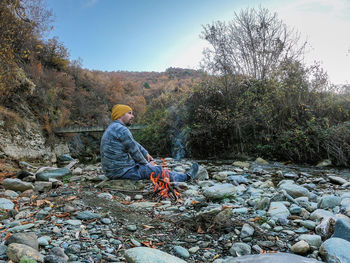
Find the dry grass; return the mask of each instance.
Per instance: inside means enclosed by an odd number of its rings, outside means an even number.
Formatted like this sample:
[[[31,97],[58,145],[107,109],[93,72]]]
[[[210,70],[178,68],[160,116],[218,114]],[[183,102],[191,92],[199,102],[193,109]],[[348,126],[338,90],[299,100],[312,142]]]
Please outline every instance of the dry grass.
[[[4,121],[4,127],[6,128],[10,128],[16,125],[20,124],[24,125],[25,123],[24,119],[19,116],[20,115],[2,106],[0,106],[0,120]]]

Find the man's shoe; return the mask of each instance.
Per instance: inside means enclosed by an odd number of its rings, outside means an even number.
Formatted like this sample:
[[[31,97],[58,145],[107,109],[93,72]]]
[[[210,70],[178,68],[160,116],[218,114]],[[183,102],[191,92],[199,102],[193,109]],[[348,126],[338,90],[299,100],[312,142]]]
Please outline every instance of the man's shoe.
[[[198,173],[199,167],[198,163],[193,163],[192,167],[190,169],[186,174],[188,176],[188,180],[191,181],[196,180],[198,176]]]

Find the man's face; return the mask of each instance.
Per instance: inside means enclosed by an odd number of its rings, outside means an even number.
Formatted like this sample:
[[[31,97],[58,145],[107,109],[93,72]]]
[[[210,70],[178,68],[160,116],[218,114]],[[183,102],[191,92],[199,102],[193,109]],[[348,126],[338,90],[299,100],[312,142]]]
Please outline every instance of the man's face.
[[[130,111],[126,113],[121,117],[120,121],[121,120],[126,126],[130,126],[132,123],[134,118],[134,114],[133,116],[132,111]]]

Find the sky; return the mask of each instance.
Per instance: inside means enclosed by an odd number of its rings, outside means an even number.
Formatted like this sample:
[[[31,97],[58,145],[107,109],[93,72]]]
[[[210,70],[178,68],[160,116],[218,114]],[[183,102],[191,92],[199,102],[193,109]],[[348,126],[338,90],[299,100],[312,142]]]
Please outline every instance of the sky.
[[[288,26],[300,32],[303,39],[309,42],[304,62],[308,65],[318,61],[328,74],[330,81],[334,84],[350,84],[350,0],[214,0],[46,0],[47,7],[53,11],[54,17],[53,29],[47,37],[57,37],[69,51],[71,61],[81,59],[83,67],[91,70],[112,71],[154,71],[161,72],[170,67],[175,67],[199,69],[203,48],[209,46],[207,42],[200,38],[203,26],[216,21],[227,21],[232,20],[234,13],[246,8],[252,8],[264,7],[277,14]]]

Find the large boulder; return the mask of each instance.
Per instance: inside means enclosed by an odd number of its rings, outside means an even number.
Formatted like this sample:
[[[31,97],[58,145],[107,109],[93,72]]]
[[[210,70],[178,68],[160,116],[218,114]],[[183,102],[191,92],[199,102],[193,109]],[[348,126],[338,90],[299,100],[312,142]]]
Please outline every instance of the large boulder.
[[[286,253],[274,253],[272,254],[266,254],[252,255],[244,256],[236,258],[230,258],[222,261],[222,263],[322,263],[321,261],[317,261],[317,260],[304,257],[292,254]]]
[[[41,181],[49,181],[50,178],[59,179],[61,179],[66,176],[71,174],[71,173],[70,169],[66,168],[59,168],[55,169],[51,169],[47,171],[40,172],[36,174],[36,180]]]
[[[218,199],[222,199],[228,197],[232,197],[235,195],[236,191],[235,187],[231,184],[226,183],[224,184],[217,184],[208,188],[204,189],[203,195],[207,198],[213,200]]]
[[[293,182],[294,181],[288,180],[284,180],[280,182],[280,184],[279,189],[284,190],[291,196],[294,198],[305,196],[309,198],[310,194],[309,190],[304,187],[298,185]]]
[[[36,250],[29,246],[23,244],[13,243],[8,246],[7,251],[6,253],[10,260],[11,260],[15,263],[16,263],[20,262],[21,258],[25,257],[26,256],[35,260],[38,262],[43,262],[43,259],[40,253]]]
[[[271,202],[270,205],[270,207],[268,211],[268,214],[271,218],[276,220],[280,218],[283,219],[287,219],[290,215],[290,213],[288,209],[283,203],[284,202]]]
[[[349,263],[350,261],[350,242],[340,238],[330,238],[323,243],[320,248],[320,253],[322,257],[326,262],[331,263],[338,263],[336,262]]]
[[[8,178],[3,180],[3,185],[5,189],[10,190],[24,192],[24,191],[34,189],[34,188],[33,184],[29,182],[25,182],[19,179],[15,178],[15,179]]]
[[[186,261],[174,256],[156,249],[143,247],[134,247],[136,248],[132,248],[125,251],[125,258],[128,263],[186,263]]]

